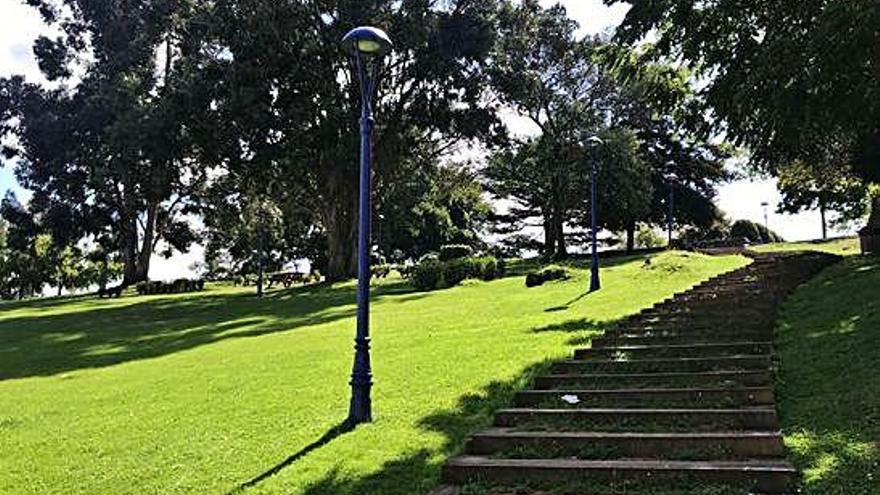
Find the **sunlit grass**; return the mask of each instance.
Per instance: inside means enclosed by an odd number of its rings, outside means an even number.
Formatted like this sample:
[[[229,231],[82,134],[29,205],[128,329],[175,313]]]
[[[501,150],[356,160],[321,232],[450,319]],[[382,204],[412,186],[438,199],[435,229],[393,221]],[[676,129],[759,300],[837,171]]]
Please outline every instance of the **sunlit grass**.
[[[0,494],[226,493],[292,457],[296,460],[272,477],[258,483],[247,493],[353,495],[408,495],[425,493],[437,483],[441,462],[458,451],[467,435],[485,426],[494,409],[509,404],[512,393],[548,360],[570,355],[572,343],[622,317],[709,277],[748,263],[744,258],[671,253],[656,256],[649,266],[640,258],[611,262],[603,272],[604,291],[586,296],[587,272],[576,266],[573,279],[526,290],[522,275],[430,293],[414,293],[394,278],[378,288],[373,307],[374,406],[376,422],[340,436],[333,429],[347,414],[355,310],[353,284],[271,292],[265,301],[256,301],[249,288],[215,287],[200,295],[129,297],[110,301],[87,299],[0,304]]]
[[[786,443],[796,464],[804,473],[803,495],[875,495],[880,493],[880,371],[880,301],[877,296],[880,285],[880,259],[853,257],[832,268],[798,292],[785,306],[778,344],[781,361],[778,391]]]
[[[759,252],[782,251],[817,251],[840,255],[856,255],[860,254],[860,240],[856,237],[849,238],[837,239],[825,242],[802,242],[780,243],[753,246],[752,249]]]

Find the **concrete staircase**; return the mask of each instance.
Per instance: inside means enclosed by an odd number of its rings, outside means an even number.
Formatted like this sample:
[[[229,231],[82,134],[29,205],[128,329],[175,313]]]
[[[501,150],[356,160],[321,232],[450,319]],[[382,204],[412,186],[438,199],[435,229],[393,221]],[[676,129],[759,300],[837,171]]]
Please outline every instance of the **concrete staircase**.
[[[631,317],[592,342],[592,348],[576,350],[573,359],[555,364],[550,374],[536,378],[533,389],[517,393],[512,408],[497,411],[493,427],[470,438],[464,455],[451,460],[443,467],[443,486],[434,493],[453,495],[469,484],[499,488],[491,492],[518,493],[555,493],[591,495],[595,493],[660,493],[658,487],[667,485],[679,490],[714,485],[741,488],[743,493],[790,494],[797,481],[797,472],[785,458],[773,391],[773,335],[777,306],[792,290],[838,259],[832,256],[814,253],[768,254],[747,253],[754,261],[747,267],[708,280]]]

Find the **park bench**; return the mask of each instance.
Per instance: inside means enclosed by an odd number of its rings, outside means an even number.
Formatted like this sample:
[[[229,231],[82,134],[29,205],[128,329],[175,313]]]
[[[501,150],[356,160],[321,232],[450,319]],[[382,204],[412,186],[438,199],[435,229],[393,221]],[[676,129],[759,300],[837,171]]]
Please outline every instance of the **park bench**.
[[[286,288],[290,288],[295,283],[308,283],[308,275],[300,272],[281,272],[272,274],[269,277],[269,281],[268,288],[271,288],[274,284],[278,283],[282,284]]]

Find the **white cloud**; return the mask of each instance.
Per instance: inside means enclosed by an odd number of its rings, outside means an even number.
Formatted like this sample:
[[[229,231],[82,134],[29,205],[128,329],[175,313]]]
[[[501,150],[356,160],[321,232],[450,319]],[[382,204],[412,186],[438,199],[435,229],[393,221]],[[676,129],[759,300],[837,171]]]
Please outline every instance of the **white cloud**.
[[[35,9],[20,2],[5,0],[0,7],[0,78],[15,75],[24,75],[30,82],[46,82],[40,72],[32,50],[34,40],[41,35],[53,35],[53,30],[46,26]]]
[[[628,3],[618,2],[610,6],[605,6],[602,0],[542,0],[542,5],[548,7],[559,3],[565,7],[569,16],[580,24],[580,34],[598,34],[609,28],[614,28],[620,24],[631,7]]]

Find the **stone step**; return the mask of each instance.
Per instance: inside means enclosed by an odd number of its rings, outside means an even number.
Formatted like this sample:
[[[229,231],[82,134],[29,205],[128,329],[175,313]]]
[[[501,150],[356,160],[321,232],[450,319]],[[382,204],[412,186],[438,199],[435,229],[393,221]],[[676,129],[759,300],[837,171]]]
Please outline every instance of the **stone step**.
[[[751,430],[774,431],[779,429],[777,414],[773,408],[756,407],[733,409],[629,409],[625,408],[589,409],[559,409],[513,408],[499,410],[495,417],[495,427],[514,427],[526,430],[582,431],[597,431],[601,430],[643,432],[706,431],[730,431]]]
[[[608,347],[651,346],[666,346],[712,344],[736,344],[746,342],[751,342],[761,345],[773,346],[772,341],[768,340],[766,335],[754,334],[754,340],[744,339],[739,335],[735,334],[725,335],[703,335],[669,334],[652,336],[633,333],[627,334],[617,334],[610,332],[603,336],[592,338],[591,343],[592,348],[599,349]]]
[[[463,456],[450,460],[444,467],[442,476],[444,483],[463,484],[479,481],[487,481],[498,484],[542,483],[546,482],[570,485],[580,482],[587,486],[592,483],[625,481],[629,480],[674,481],[682,483],[716,482],[733,483],[748,483],[753,489],[769,494],[780,494],[789,492],[795,481],[797,472],[789,462],[778,460],[717,461],[683,461],[637,460],[507,459],[498,459],[481,456]]]
[[[504,452],[505,456],[555,458],[598,459],[641,458],[679,460],[726,460],[782,457],[786,453],[780,432],[741,431],[736,432],[682,433],[577,432],[522,432],[506,428],[493,428],[472,436],[466,447],[466,453],[477,455],[493,455]]]
[[[754,370],[769,369],[772,365],[771,355],[733,355],[731,356],[716,356],[689,358],[670,358],[648,359],[618,360],[587,360],[583,361],[575,360],[559,362],[552,366],[553,373],[569,373],[590,371],[619,372],[623,373],[632,372],[702,371],[745,370]]]
[[[771,387],[739,387],[737,388],[653,388],[631,389],[583,389],[529,390],[518,392],[513,400],[516,407],[584,408],[589,407],[625,407],[635,405],[646,407],[674,407],[727,408],[747,406],[772,406],[776,401]],[[575,404],[569,404],[563,397],[580,401]]]
[[[535,388],[547,390],[567,388],[638,387],[646,387],[650,388],[667,387],[673,388],[683,386],[713,386],[718,387],[731,386],[760,387],[772,384],[773,379],[771,370],[756,370],[754,371],[734,371],[643,373],[623,374],[619,373],[573,374],[546,375],[535,378]]]
[[[677,323],[684,322],[692,324],[701,323],[707,325],[724,325],[735,324],[739,321],[746,321],[753,325],[758,324],[770,324],[775,323],[776,315],[764,312],[737,312],[733,314],[729,311],[722,311],[715,313],[700,312],[698,313],[663,313],[659,312],[642,314],[641,318],[630,321],[641,323]]]
[[[740,341],[755,340],[773,340],[774,328],[768,324],[762,328],[736,326],[726,327],[719,325],[714,328],[703,326],[692,326],[685,323],[677,324],[647,325],[637,325],[615,328],[606,333],[606,336],[686,336],[696,338],[716,337],[720,340],[732,338],[736,338]]]
[[[595,347],[587,349],[579,349],[574,352],[575,359],[580,360],[591,358],[605,358],[618,356],[637,357],[696,357],[710,355],[722,356],[731,355],[757,355],[770,354],[774,351],[772,344],[752,342],[734,342],[730,343],[703,343],[672,345],[641,345],[619,346]]]

